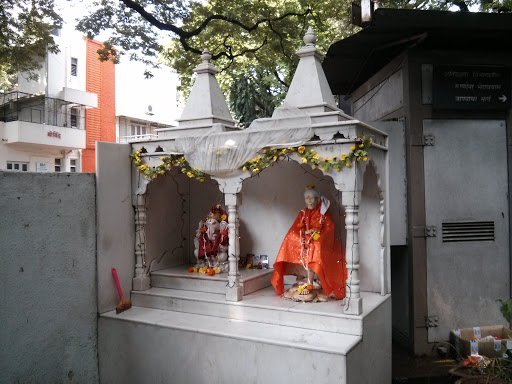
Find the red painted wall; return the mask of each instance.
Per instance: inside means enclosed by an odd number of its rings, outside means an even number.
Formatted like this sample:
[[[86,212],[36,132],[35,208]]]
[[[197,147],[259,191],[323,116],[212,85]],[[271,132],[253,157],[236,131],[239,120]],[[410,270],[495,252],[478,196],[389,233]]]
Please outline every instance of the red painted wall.
[[[95,145],[96,141],[116,142],[115,95],[115,64],[111,61],[100,62],[98,55],[97,50],[103,47],[102,43],[94,40],[87,40],[86,43],[87,50],[86,55],[86,91],[98,94],[98,108],[86,109],[86,147],[82,152],[82,172],[95,172]]]

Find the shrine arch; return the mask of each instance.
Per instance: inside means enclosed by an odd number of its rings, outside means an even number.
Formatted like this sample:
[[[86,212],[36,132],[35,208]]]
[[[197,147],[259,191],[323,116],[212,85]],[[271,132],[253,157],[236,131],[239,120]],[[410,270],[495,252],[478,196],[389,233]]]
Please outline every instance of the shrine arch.
[[[318,169],[314,169],[308,164],[302,164],[294,159],[288,161],[283,159],[258,174],[242,181],[241,198],[242,202],[239,206],[240,228],[240,252],[243,256],[247,253],[269,255],[269,266],[272,267],[282,242],[287,232],[300,210],[304,208],[304,199],[303,194],[306,186],[314,184],[317,189],[331,201],[329,212],[336,225],[336,235],[344,249],[346,240],[344,217],[344,209],[341,203],[341,193],[335,187],[334,180],[328,175]]]

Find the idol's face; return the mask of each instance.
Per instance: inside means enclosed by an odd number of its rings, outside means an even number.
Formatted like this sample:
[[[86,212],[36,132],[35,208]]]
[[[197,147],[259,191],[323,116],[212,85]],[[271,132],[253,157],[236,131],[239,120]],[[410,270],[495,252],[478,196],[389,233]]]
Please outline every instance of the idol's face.
[[[207,234],[210,239],[213,235],[218,233],[219,231],[219,222],[215,219],[211,218],[207,220],[205,224],[207,228]]]
[[[321,198],[310,195],[306,195],[305,198],[305,203],[307,208],[310,209],[314,209],[318,204]]]

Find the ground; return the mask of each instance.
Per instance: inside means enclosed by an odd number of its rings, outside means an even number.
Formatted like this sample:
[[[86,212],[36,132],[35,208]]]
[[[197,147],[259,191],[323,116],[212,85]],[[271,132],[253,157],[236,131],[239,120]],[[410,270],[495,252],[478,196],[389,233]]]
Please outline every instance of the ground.
[[[429,356],[419,357],[412,356],[404,347],[394,343],[392,353],[392,368],[393,384],[450,384],[455,382],[455,378],[451,377],[448,371],[456,365],[450,357]]]

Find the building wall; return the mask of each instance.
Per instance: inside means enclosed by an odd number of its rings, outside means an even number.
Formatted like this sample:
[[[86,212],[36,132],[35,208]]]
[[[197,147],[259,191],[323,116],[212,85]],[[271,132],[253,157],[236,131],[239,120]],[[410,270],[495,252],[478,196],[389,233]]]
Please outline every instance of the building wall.
[[[182,110],[178,105],[178,98],[177,87],[179,82],[177,73],[169,67],[165,66],[156,69],[154,68],[149,69],[154,77],[146,78],[144,72],[149,68],[142,63],[127,60],[123,60],[120,64],[116,65],[116,114],[119,116],[127,116],[134,119],[171,125],[176,125],[175,120],[179,118]],[[148,109],[151,105],[151,111]]]
[[[4,144],[0,144],[0,169],[7,170],[7,162],[13,162],[28,163],[28,172],[51,172],[55,171],[56,159],[61,159],[61,167],[60,172],[72,172],[70,160],[75,160],[77,166],[75,171],[80,173],[79,155],[79,151],[74,150],[70,151],[61,151],[58,149],[50,150],[43,152],[36,149],[32,150],[19,150]],[[1,126],[4,123],[0,123],[0,136],[2,131]],[[39,163],[45,163],[42,165]]]
[[[127,143],[134,140],[149,140],[157,137],[157,132],[155,132],[155,126],[156,124],[144,119],[138,119],[130,117],[120,116],[118,115],[116,118],[116,135],[118,143]],[[134,130],[132,130],[132,126],[134,126]]]
[[[34,72],[40,76],[38,80],[29,81],[24,73],[20,75],[18,81],[18,91],[31,94],[38,94],[42,93],[51,98],[59,98],[59,94],[65,86],[78,90],[85,91],[86,67],[86,42],[82,34],[73,30],[74,29],[68,27],[64,30],[60,31],[60,36],[52,36],[59,47],[60,52],[47,54],[47,57],[41,59],[42,68]],[[76,76],[71,75],[71,58],[77,59],[77,72]]]
[[[86,110],[86,147],[82,152],[82,170],[85,172],[95,172],[95,145],[96,141],[116,142],[115,94],[115,68],[112,61],[99,62],[98,57],[97,50],[103,46],[99,41],[89,40],[86,42],[87,50],[86,66],[87,70],[86,79],[86,91],[98,94],[98,108],[95,108]]]
[[[2,217],[0,224],[0,309],[0,369],[2,373],[1,382],[10,383],[98,383],[97,341],[96,268],[95,180],[92,174],[49,174],[10,172],[0,172],[0,210]]]
[[[47,97],[59,98],[59,94],[64,86],[78,90],[85,91],[86,79],[86,42],[82,34],[75,31],[62,31],[60,36],[55,36],[55,41],[60,45],[60,52],[56,54],[49,54],[47,59],[48,63],[48,72]],[[71,74],[71,58],[75,58],[77,62],[77,69],[76,76]]]
[[[26,74],[20,74],[18,81],[18,91],[27,94],[40,94],[53,99],[58,99],[62,97],[62,91],[64,87],[80,91],[85,91],[86,67],[86,42],[81,34],[67,26],[60,32],[60,36],[53,36],[61,51],[55,54],[51,53],[41,60],[41,69],[35,72],[40,76],[37,80],[29,81]],[[72,170],[70,160],[76,160],[76,172],[81,172],[81,154],[79,150],[69,148],[61,145],[51,145],[36,138],[28,144],[20,144],[15,147],[6,140],[4,128],[0,122],[0,169],[6,170],[6,163],[13,161],[29,163],[28,170],[34,172],[43,169],[51,172],[55,171],[55,159],[61,159],[61,171],[67,172]],[[54,100],[45,99],[45,105],[36,105],[35,107],[41,110],[46,109],[46,117],[41,114],[41,120],[34,120],[29,116],[24,116],[25,111],[30,114],[30,109],[23,110],[19,116],[21,120],[37,123],[56,126],[55,130],[62,134],[62,127],[70,127],[70,106],[53,109]],[[79,111],[78,122],[78,128],[84,129],[83,121],[84,107],[75,105]],[[77,71],[76,76],[71,75],[71,58],[77,58]],[[44,167],[39,167],[38,162],[45,163]],[[42,102],[38,99],[38,104]]]
[[[489,216],[497,211],[501,219],[507,220],[506,211],[510,211],[511,206],[505,206],[499,211],[490,205],[497,200],[497,191],[483,194],[472,202],[468,199],[475,194],[485,176],[489,174],[506,184],[507,176],[510,181],[510,169],[506,169],[506,157],[510,158],[510,148],[494,145],[492,161],[501,167],[480,167],[462,151],[475,147],[474,154],[486,147],[484,140],[476,138],[467,128],[476,125],[482,133],[491,122],[499,120],[509,136],[511,123],[510,110],[488,110],[477,107],[470,109],[435,109],[432,104],[433,83],[431,69],[433,65],[493,66],[508,67],[510,53],[486,52],[431,51],[418,48],[396,58],[369,79],[352,94],[354,117],[374,124],[374,120],[387,122],[397,120],[404,123],[405,130],[391,132],[390,141],[401,142],[405,150],[403,156],[392,156],[396,150],[390,144],[390,189],[404,181],[407,189],[403,197],[407,203],[407,242],[392,242],[396,247],[392,248],[393,312],[393,332],[410,338],[407,342],[414,347],[415,354],[432,353],[432,346],[429,342],[448,339],[448,329],[504,323],[495,300],[508,295],[510,287],[509,271],[510,267],[509,232],[507,226],[497,219],[496,239],[482,250],[476,248],[483,243],[467,242],[471,250],[464,249],[460,243],[453,243],[453,251],[444,259],[439,252],[434,252],[433,243],[442,241],[442,226],[426,219],[433,213],[428,201],[446,201],[448,196],[457,196],[458,219],[473,220],[469,212],[474,205],[488,211]],[[435,169],[429,173],[450,180],[461,173],[455,170],[456,162],[441,164],[440,160],[449,155],[465,160],[467,176],[466,180],[476,180],[470,187],[460,182],[449,189],[441,187],[426,170]],[[424,145],[425,121],[440,124],[446,120],[454,123],[448,128],[439,130],[432,145]],[[456,138],[457,144],[440,154],[436,152],[434,161],[426,155],[448,143],[444,136],[455,130],[460,131]],[[465,278],[457,282],[441,275],[453,266],[453,270],[463,271]],[[485,274],[492,274],[496,279],[491,285],[483,283],[475,284],[469,276],[472,272],[485,282]],[[439,318],[437,327],[418,326],[418,321],[429,316]],[[476,297],[487,306],[485,310],[476,311],[466,300]],[[437,226],[437,234],[427,237],[423,230],[432,225]],[[453,281],[457,289],[446,287],[444,281]],[[400,170],[401,177],[393,179],[393,172]],[[396,229],[392,224],[391,235],[393,240]],[[500,276],[494,274],[495,267],[502,272]],[[495,245],[504,251],[493,252]],[[430,192],[432,188],[440,194],[435,196]],[[499,235],[501,230],[507,232],[506,236]],[[486,267],[477,265],[483,260]],[[396,211],[391,207],[391,217]],[[458,319],[451,317],[455,313]]]
[[[34,73],[38,75],[38,80],[29,80],[28,75],[23,73],[18,76],[18,90],[21,92],[31,94],[43,94],[46,92],[47,80],[46,74],[47,70],[47,60],[42,58],[40,62],[41,66],[40,70],[35,70]]]

